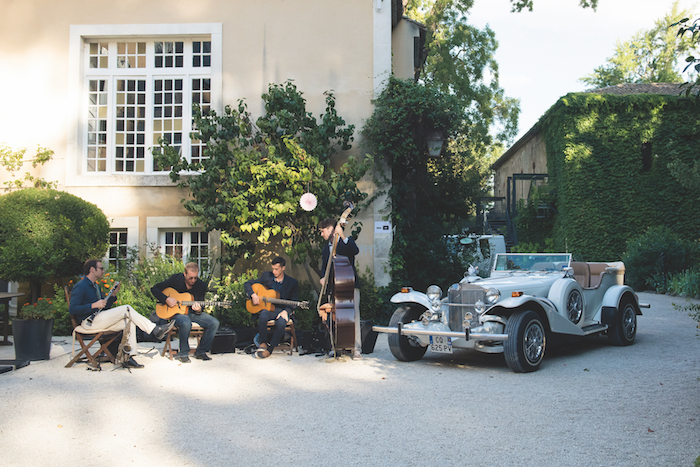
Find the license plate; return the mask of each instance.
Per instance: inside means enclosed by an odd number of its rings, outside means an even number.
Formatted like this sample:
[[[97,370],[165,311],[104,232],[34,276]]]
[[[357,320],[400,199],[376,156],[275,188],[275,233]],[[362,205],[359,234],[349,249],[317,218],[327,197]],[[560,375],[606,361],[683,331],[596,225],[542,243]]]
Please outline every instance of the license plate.
[[[451,341],[451,337],[435,336],[430,336],[430,351],[438,353],[453,353]]]

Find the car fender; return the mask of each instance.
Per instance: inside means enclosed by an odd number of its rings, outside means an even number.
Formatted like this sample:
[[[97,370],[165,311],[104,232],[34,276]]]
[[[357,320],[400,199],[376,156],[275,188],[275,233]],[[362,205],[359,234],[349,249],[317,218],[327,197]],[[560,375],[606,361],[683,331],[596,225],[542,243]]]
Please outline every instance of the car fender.
[[[616,285],[610,287],[605,293],[603,298],[601,307],[611,307],[618,308],[623,295],[629,294],[633,298],[636,308],[636,314],[641,315],[637,296],[636,295],[631,287],[624,285]]]
[[[413,290],[408,291],[410,292],[401,292],[394,294],[391,298],[391,303],[415,303],[421,305],[427,309],[431,309],[431,305],[430,301],[425,293],[420,292]]]
[[[540,314],[540,309],[544,312],[548,322],[543,324],[548,327],[552,332],[576,335],[584,335],[580,328],[572,323],[566,318],[560,315],[552,302],[548,299],[542,299],[528,295],[524,295],[519,297],[514,297],[508,298],[499,302],[486,312],[487,315],[508,316],[515,310],[531,310]]]

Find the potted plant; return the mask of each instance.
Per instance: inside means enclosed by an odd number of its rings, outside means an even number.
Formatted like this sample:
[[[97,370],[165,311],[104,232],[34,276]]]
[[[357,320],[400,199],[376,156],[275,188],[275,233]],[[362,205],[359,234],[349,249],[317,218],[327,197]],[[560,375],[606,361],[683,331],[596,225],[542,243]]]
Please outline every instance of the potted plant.
[[[27,303],[21,308],[17,318],[12,321],[13,337],[15,352],[15,358],[18,360],[48,360],[50,357],[53,323],[54,323],[54,306],[51,298],[39,297],[36,303],[32,304]]]

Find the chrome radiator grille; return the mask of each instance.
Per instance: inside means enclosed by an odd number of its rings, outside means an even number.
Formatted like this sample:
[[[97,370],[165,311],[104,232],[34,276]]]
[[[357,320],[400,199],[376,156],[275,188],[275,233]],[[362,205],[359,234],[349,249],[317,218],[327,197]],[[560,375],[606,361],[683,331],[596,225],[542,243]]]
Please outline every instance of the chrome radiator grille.
[[[465,312],[469,311],[476,317],[474,309],[474,305],[478,300],[485,301],[485,290],[478,285],[462,283],[458,289],[449,289],[448,293],[449,307],[449,326],[452,331],[460,332],[464,330],[463,320]],[[472,327],[479,321],[472,320]]]

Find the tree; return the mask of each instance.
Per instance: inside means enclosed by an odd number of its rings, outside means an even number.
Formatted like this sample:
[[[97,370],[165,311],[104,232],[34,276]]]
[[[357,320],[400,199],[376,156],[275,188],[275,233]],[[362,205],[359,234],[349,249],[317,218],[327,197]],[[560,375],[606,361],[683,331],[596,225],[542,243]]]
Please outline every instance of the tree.
[[[0,166],[4,167],[12,176],[13,180],[3,182],[6,187],[5,191],[24,188],[24,184],[28,183],[37,188],[56,188],[58,183],[43,180],[42,178],[36,178],[26,171],[24,177],[20,179],[14,178],[17,171],[27,162],[31,162],[34,169],[39,165],[49,161],[55,152],[47,148],[37,147],[37,151],[34,159],[24,160],[26,149],[13,150],[4,144],[0,144]]]
[[[31,301],[35,303],[40,295],[42,283],[52,276],[67,276],[80,274],[84,263],[88,258],[102,258],[108,247],[109,224],[103,212],[96,206],[68,193],[49,189],[26,188],[0,197],[0,210],[3,214],[0,218],[0,277],[8,281],[29,282],[31,289]]]
[[[579,80],[592,88],[606,87],[624,83],[674,83],[681,82],[682,78],[678,68],[678,53],[685,53],[692,49],[692,39],[677,36],[671,26],[691,13],[687,10],[680,10],[676,0],[669,12],[663,18],[656,20],[652,29],[636,33],[630,40],[622,42],[617,41],[613,56],[607,59],[607,63],[595,69],[592,74]]]
[[[240,258],[252,258],[257,244],[278,241],[295,262],[306,265],[309,257],[313,268],[317,265],[321,252],[314,246],[320,238],[316,227],[321,218],[337,216],[341,212],[344,199],[359,203],[368,196],[357,188],[357,182],[371,166],[372,158],[351,158],[337,170],[331,167],[331,156],[341,150],[349,149],[354,126],[347,126],[335,109],[335,100],[332,93],[326,93],[326,113],[321,116],[320,123],[306,110],[304,98],[292,82],[288,81],[283,85],[272,84],[263,96],[266,112],[255,124],[243,101],[239,101],[237,111],[227,105],[222,115],[212,112],[204,116],[198,108],[194,109],[196,131],[192,136],[205,143],[204,158],[199,162],[190,163],[165,142],[161,142],[163,151],[156,154],[156,160],[163,166],[171,167],[170,178],[188,190],[191,197],[183,203],[206,231],[220,230],[222,243],[226,246],[225,264],[233,265]],[[299,204],[300,198],[307,190],[315,194],[318,204],[312,211],[304,211]]]
[[[510,0],[513,6],[511,11],[515,12],[519,12],[525,9],[532,11],[533,9],[534,0]],[[594,10],[597,8],[597,0],[580,0],[579,5],[583,8],[590,8]]]
[[[463,273],[460,265],[451,265],[444,235],[448,233],[461,231],[470,212],[474,213],[474,204],[483,193],[486,178],[470,152],[455,152],[451,149],[443,150],[443,155],[436,158],[428,157],[426,137],[435,128],[440,128],[449,139],[459,130],[464,119],[464,111],[455,97],[418,83],[391,78],[387,86],[375,103],[375,111],[363,128],[363,134],[379,161],[386,163],[391,169],[392,177],[388,194],[391,201],[391,219],[395,230],[390,253],[391,275],[395,286],[410,285],[416,288],[423,288],[432,283],[443,283]]]
[[[498,65],[493,57],[498,46],[494,33],[488,26],[482,31],[467,23],[468,13],[474,0],[408,0],[406,15],[424,23],[427,29],[424,53],[425,63],[420,79],[426,86],[434,88],[445,94],[451,94],[465,110],[462,129],[457,133],[459,139],[469,142],[470,148],[480,156],[485,157],[501,144],[511,140],[517,132],[519,100],[506,97],[499,83]]]

